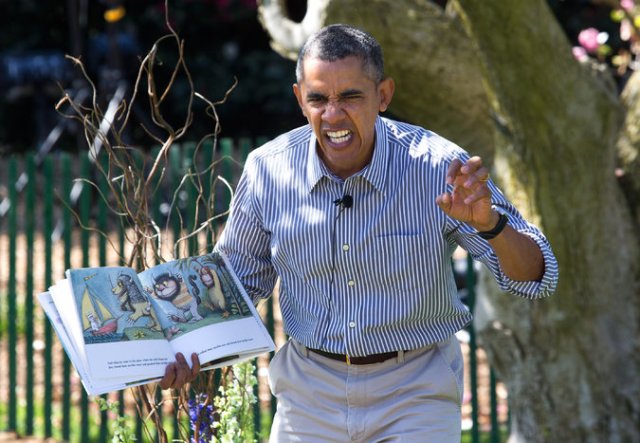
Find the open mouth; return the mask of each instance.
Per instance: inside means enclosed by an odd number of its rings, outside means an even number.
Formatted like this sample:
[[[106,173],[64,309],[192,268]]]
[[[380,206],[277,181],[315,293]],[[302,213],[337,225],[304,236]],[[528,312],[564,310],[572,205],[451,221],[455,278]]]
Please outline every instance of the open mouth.
[[[331,131],[325,132],[330,141],[335,144],[339,144],[344,143],[350,140],[352,136],[352,132],[348,130],[342,130],[338,131]]]

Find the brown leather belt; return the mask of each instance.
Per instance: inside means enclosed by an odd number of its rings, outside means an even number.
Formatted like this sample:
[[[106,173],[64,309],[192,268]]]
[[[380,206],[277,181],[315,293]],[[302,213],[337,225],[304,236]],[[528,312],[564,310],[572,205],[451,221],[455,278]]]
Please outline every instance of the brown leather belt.
[[[383,353],[360,357],[354,357],[342,354],[337,354],[310,348],[306,348],[310,351],[331,359],[344,362],[348,364],[361,365],[380,363],[393,358],[397,358],[398,352],[396,351]]]

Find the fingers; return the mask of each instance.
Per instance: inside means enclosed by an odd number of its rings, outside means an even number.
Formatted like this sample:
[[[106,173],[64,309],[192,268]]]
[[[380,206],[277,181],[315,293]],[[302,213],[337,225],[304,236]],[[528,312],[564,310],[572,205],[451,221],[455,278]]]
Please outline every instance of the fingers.
[[[483,183],[489,180],[489,170],[483,166],[482,160],[479,156],[474,156],[469,159],[465,164],[460,167],[460,171],[465,177],[464,187],[471,187],[477,183]]]
[[[478,156],[473,156],[466,161],[464,165],[462,165],[460,169],[463,174],[470,174],[481,167],[482,167],[482,159]]]
[[[159,385],[161,389],[168,389],[172,387],[175,381],[176,377],[177,370],[174,363],[171,363],[166,367],[164,377],[160,380]]]
[[[483,219],[490,209],[491,199],[491,190],[487,183],[489,179],[489,170],[484,166],[481,157],[475,156],[464,161],[459,159],[452,160],[447,170],[446,177],[446,185],[453,186],[435,198],[436,203],[448,216],[464,222],[475,222],[479,219]]]
[[[198,356],[196,353],[192,353],[191,356],[192,367],[191,368],[191,377],[189,381],[193,380],[197,376],[200,371],[201,367]]]
[[[454,184],[456,177],[458,176],[463,165],[460,159],[455,159],[450,163],[446,176],[446,183],[449,184]]]
[[[475,190],[475,186],[485,184],[489,179],[489,170],[483,166],[482,159],[478,155],[470,158],[464,163],[458,159],[454,159],[449,166],[446,177],[446,183],[455,186],[460,186],[474,190]]]
[[[489,186],[483,185],[485,186],[478,186],[471,194],[467,195],[464,199],[464,204],[471,205],[480,200],[488,198],[490,201],[491,196],[491,192],[488,187]]]
[[[436,204],[446,213],[448,213],[451,207],[452,201],[452,196],[448,193],[443,193],[436,197]]]
[[[192,380],[197,376],[201,368],[198,356],[195,352],[191,356],[192,367],[190,367],[182,353],[176,353],[176,361],[167,365],[163,378],[159,382],[160,389],[167,389],[172,388],[179,389]]]
[[[175,388],[180,388],[186,384],[189,380],[190,372],[191,374],[190,368],[183,354],[178,352],[176,355],[176,362],[175,364],[177,369],[176,374],[175,380],[173,386]]]

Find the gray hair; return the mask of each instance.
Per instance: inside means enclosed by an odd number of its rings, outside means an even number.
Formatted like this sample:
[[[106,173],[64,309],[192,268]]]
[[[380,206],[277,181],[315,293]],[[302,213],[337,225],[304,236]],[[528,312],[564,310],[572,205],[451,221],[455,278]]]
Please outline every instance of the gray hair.
[[[377,41],[369,34],[352,26],[341,24],[335,24],[323,28],[309,38],[299,52],[296,68],[296,78],[299,83],[304,77],[303,62],[308,57],[330,62],[341,60],[350,56],[356,56],[362,60],[363,69],[376,84],[383,80],[384,73],[382,49]]]

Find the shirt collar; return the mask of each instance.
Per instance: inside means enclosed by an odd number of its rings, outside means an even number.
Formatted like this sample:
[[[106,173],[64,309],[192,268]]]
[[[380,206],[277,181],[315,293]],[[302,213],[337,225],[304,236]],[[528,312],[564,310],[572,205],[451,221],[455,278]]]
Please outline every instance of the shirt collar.
[[[366,180],[380,192],[384,192],[390,153],[387,134],[387,129],[382,118],[378,116],[375,122],[375,145],[372,160],[369,164],[354,176],[360,176]],[[332,180],[334,176],[328,169],[317,154],[315,135],[312,130],[308,146],[307,165],[307,191],[310,193],[320,180],[325,177]]]

